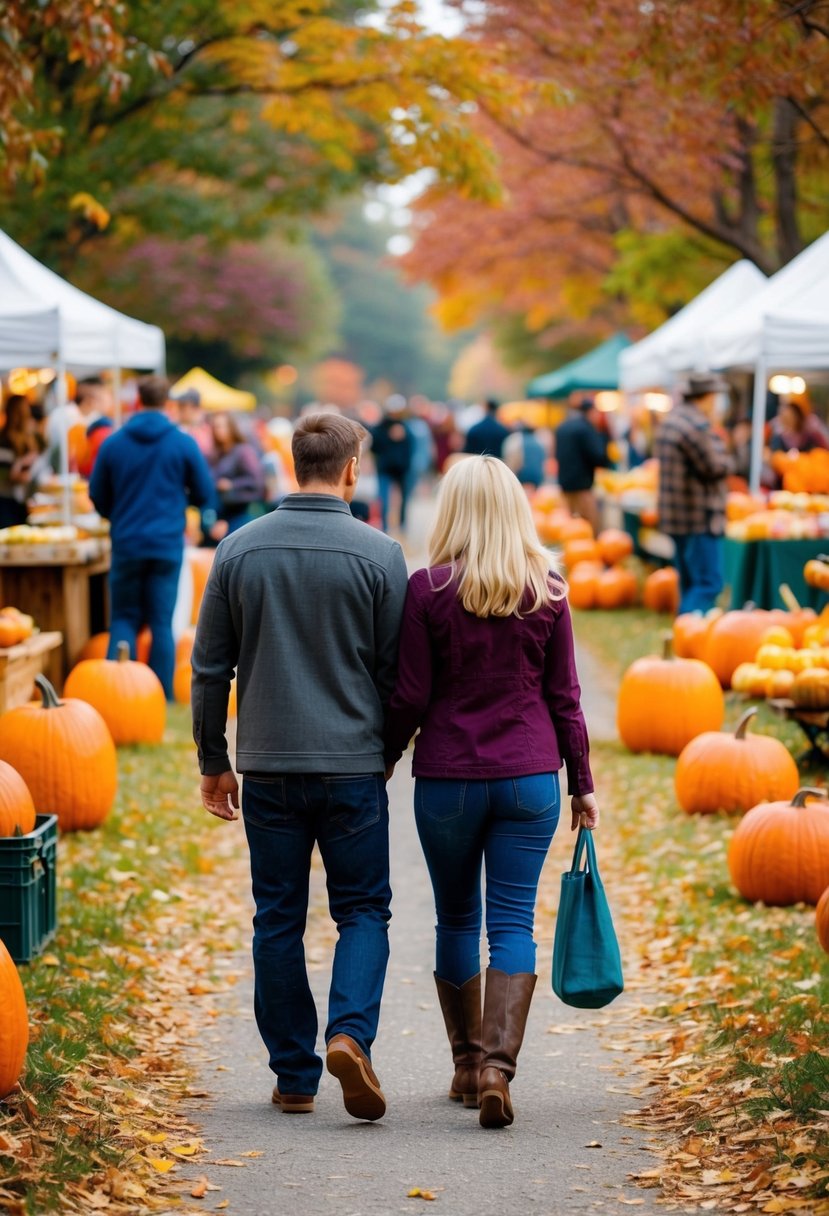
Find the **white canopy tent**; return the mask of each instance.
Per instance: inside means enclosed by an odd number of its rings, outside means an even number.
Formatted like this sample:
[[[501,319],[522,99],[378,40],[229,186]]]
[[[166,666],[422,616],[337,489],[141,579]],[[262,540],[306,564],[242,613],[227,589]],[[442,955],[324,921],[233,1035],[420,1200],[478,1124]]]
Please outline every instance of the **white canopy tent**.
[[[629,392],[671,388],[680,373],[705,369],[711,365],[706,354],[706,336],[713,326],[725,321],[756,295],[767,282],[766,276],[751,262],[742,260],[729,268],[682,309],[645,338],[621,352],[619,359],[620,389]]]
[[[4,233],[0,231],[0,368],[7,369],[14,366],[52,366],[81,373],[106,368],[163,371],[165,362],[165,344],[162,330],[124,315],[80,291],[34,259]]]
[[[754,374],[754,394],[752,412],[751,488],[755,492],[759,486],[764,434],[767,381],[771,372],[829,370],[829,233],[826,233],[767,281],[765,287],[751,298],[729,321],[725,321],[707,334],[705,340],[711,367],[726,370],[751,370]]]

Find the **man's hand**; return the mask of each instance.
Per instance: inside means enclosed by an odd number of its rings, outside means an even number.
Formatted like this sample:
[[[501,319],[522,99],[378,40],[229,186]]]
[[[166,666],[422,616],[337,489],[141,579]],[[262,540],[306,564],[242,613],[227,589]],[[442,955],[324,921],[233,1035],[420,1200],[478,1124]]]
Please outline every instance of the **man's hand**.
[[[239,796],[239,789],[236,777],[231,769],[220,774],[203,776],[200,785],[202,802],[205,809],[215,816],[225,820],[238,820]]]
[[[591,831],[595,829],[599,822],[599,809],[594,793],[577,796],[573,796],[571,800],[571,809],[572,813],[571,830],[575,831],[578,827],[584,827]]]

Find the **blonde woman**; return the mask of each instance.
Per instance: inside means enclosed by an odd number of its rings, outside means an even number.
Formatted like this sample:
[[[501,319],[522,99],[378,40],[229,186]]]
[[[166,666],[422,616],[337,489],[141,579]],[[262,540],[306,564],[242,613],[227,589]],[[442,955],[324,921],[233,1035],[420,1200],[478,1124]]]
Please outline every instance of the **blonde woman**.
[[[573,826],[596,827],[599,815],[588,760],[589,743],[580,700],[565,582],[550,568],[550,555],[538,542],[526,497],[516,477],[498,458],[472,455],[454,465],[442,481],[429,549],[430,566],[410,578],[400,641],[399,670],[387,725],[387,761],[391,767],[419,727],[414,754],[416,823],[434,888],[437,916],[436,985],[456,1069],[448,1097],[479,1109],[482,1127],[504,1127],[514,1122],[509,1092],[536,981],[533,924],[538,880],[559,819],[559,767],[567,766]],[[481,866],[486,874],[486,924],[490,956],[481,1011]]]

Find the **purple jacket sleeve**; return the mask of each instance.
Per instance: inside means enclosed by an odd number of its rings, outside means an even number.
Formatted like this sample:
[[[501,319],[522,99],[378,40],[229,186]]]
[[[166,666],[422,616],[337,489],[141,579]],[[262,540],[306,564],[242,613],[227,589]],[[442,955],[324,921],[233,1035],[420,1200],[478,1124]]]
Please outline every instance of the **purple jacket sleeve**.
[[[385,759],[388,765],[396,763],[418,728],[430,701],[432,686],[431,644],[424,608],[413,577],[409,582],[404,609],[400,637],[396,684],[389,706],[386,721]]]
[[[556,733],[562,758],[567,770],[569,795],[574,796],[593,792],[594,787],[589,764],[589,741],[586,725],[580,703],[580,689],[576,668],[571,617],[568,602],[564,599],[547,645],[544,674],[544,694]]]

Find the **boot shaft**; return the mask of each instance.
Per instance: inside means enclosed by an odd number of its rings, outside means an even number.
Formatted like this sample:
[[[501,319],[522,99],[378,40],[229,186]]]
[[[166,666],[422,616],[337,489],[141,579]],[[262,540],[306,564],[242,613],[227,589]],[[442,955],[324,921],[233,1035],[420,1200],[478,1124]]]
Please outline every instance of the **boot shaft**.
[[[481,1029],[482,1021],[481,998],[481,977],[478,973],[459,987],[435,975],[435,983],[454,1062],[460,1064],[478,1062],[481,1054]]]
[[[514,1077],[518,1055],[522,1045],[528,1015],[537,978],[533,973],[521,973],[510,975],[497,969],[489,968],[486,973],[481,1042],[483,1054],[481,1068],[494,1067],[500,1070],[509,1082]]]

